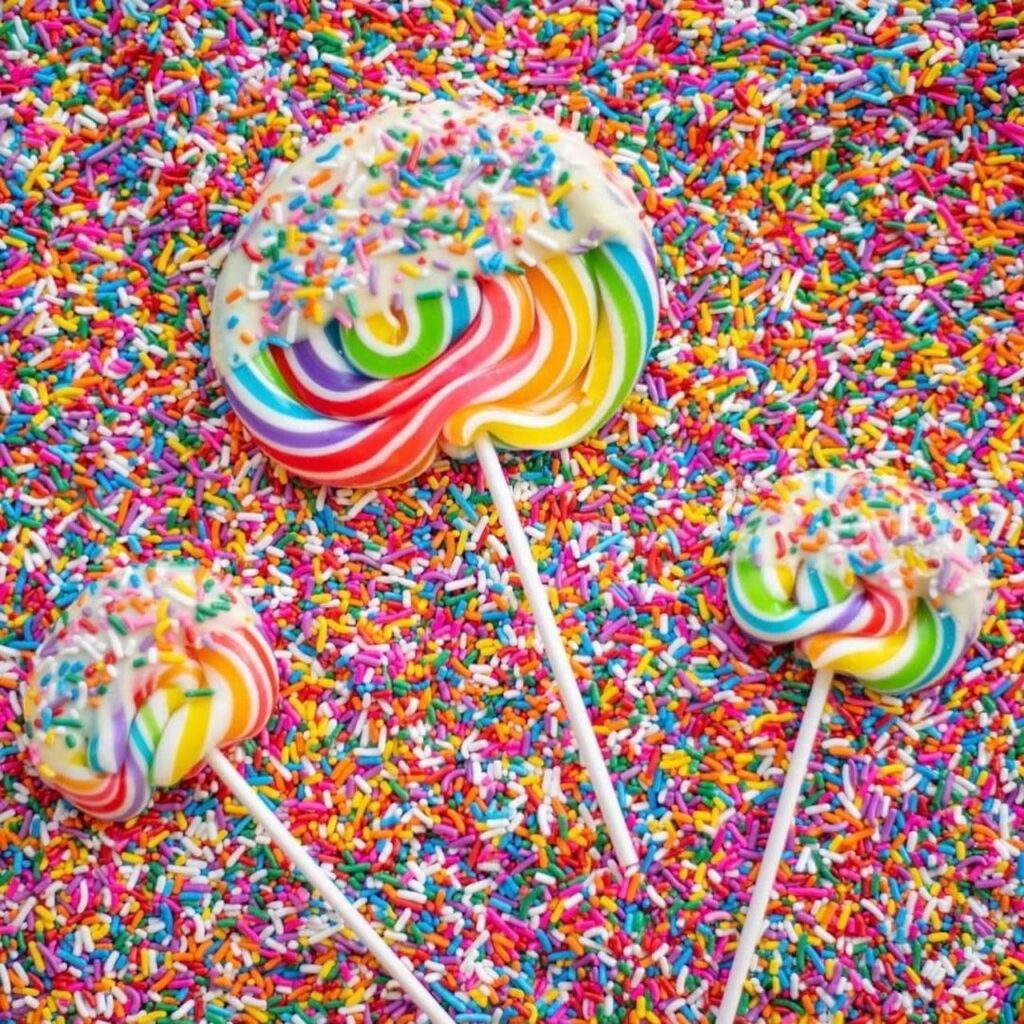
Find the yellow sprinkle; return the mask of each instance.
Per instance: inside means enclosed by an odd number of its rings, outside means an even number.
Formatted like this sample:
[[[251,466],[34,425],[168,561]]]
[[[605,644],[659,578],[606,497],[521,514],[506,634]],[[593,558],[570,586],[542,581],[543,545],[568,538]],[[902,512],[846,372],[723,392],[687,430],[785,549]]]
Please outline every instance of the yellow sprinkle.
[[[28,174],[22,187],[24,191],[28,191],[33,187],[36,177],[43,171],[43,165],[40,159],[35,165]]]
[[[71,386],[56,388],[53,393],[53,398],[57,399],[72,398],[77,398],[83,396],[86,392],[84,388]]]
[[[174,239],[169,239],[155,262],[156,269],[163,275],[167,273],[168,261],[174,250]]]
[[[408,261],[401,261],[398,268],[407,276],[414,278],[418,278],[420,275],[420,271],[416,265]]]
[[[34,914],[41,922],[45,928],[49,928],[55,922],[56,918],[55,914],[40,903],[37,903],[33,909]]]
[[[46,155],[46,163],[51,164],[55,161],[67,136],[63,135],[58,135],[53,141],[53,145],[50,146],[50,151]]]
[[[567,181],[551,192],[548,198],[549,205],[555,206],[573,187],[572,181]],[[637,175],[642,179],[647,176],[641,174],[640,164],[636,165]],[[644,185],[649,185],[649,181],[644,181]]]
[[[837,921],[837,931],[840,933],[844,933],[852,912],[852,904],[847,903],[843,905],[841,912]]]

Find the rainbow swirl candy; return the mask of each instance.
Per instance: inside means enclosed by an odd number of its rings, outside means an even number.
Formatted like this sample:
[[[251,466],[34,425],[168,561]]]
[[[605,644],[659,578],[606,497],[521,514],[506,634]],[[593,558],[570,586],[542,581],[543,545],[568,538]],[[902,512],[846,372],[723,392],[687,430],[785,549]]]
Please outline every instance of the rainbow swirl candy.
[[[75,805],[101,819],[127,819],[146,808],[155,786],[171,786],[194,770],[212,749],[253,736],[265,725],[276,699],[278,676],[275,659],[252,610],[238,594],[203,569],[173,563],[121,570],[87,588],[41,645],[23,698],[28,755],[44,779]]]
[[[979,544],[945,504],[911,485],[863,471],[818,471],[785,478],[743,525],[728,576],[728,601],[736,622],[750,635],[770,643],[795,642],[816,668],[853,676],[872,689],[895,694],[933,684],[947,675],[980,631],[989,586]]]
[[[410,479],[430,464],[440,447],[453,456],[465,456],[484,433],[507,448],[557,449],[591,434],[621,406],[647,360],[656,328],[658,300],[654,250],[629,185],[613,164],[570,131],[531,113],[434,102],[385,110],[327,138],[280,173],[248,216],[219,273],[211,319],[211,351],[232,405],[259,445],[282,466],[311,481],[348,486],[373,486]]]

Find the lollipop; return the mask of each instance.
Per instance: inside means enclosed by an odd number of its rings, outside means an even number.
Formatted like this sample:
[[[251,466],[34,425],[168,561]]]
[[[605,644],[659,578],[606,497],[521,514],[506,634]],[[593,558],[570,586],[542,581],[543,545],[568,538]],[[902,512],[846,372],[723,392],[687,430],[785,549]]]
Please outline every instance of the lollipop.
[[[748,634],[770,643],[795,643],[817,671],[794,749],[717,1019],[718,1024],[732,1024],[756,946],[834,673],[851,676],[870,689],[886,694],[903,693],[939,682],[950,673],[980,631],[989,585],[979,545],[950,509],[938,499],[910,485],[863,471],[818,471],[783,479],[742,527],[728,575],[728,604],[737,623]]]
[[[620,407],[644,365],[653,339],[657,306],[653,248],[628,184],[611,163],[575,134],[538,115],[437,102],[391,108],[328,137],[278,174],[248,216],[220,270],[211,317],[211,352],[233,406],[257,442],[280,464],[310,481],[366,488],[411,479],[430,464],[441,445],[449,454],[467,455],[482,436],[510,448],[560,449],[592,433]]]
[[[312,482],[366,488],[408,480],[428,467],[440,449],[457,458],[476,452],[490,488],[620,861],[633,866],[637,858],[494,447],[558,450],[591,434],[619,408],[641,372],[654,339],[658,302],[654,250],[629,184],[611,163],[576,135],[540,115],[437,101],[388,109],[329,136],[279,174],[247,217],[219,273],[211,318],[211,352],[232,406],[256,442],[280,465]]]
[[[278,674],[274,656],[249,605],[235,592],[205,570],[174,563],[122,570],[86,590],[40,647],[23,700],[28,757],[44,780],[79,808],[101,819],[126,819],[144,810],[156,787],[174,785],[206,762],[346,924],[435,1024],[452,1024],[450,1017],[406,965],[379,936],[217,748],[255,735],[264,728],[277,696]]]

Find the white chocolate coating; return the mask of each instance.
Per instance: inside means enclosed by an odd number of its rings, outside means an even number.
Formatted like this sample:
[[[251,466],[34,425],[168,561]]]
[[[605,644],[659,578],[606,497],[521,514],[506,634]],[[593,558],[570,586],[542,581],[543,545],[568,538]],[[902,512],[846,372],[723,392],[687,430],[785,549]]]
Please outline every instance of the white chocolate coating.
[[[316,333],[325,322],[396,314],[425,293],[447,291],[482,274],[533,266],[559,253],[573,253],[613,240],[649,252],[650,242],[638,202],[615,165],[578,134],[539,114],[431,99],[420,104],[382,109],[370,118],[334,132],[278,173],[245,219],[219,273],[211,317],[212,355],[220,374],[255,357],[268,333],[290,343]],[[280,285],[282,271],[302,279],[275,310],[272,291]],[[455,226],[475,214],[486,213],[479,226],[453,232],[433,228],[445,217]],[[430,181],[430,153],[441,153],[445,177]],[[310,275],[323,283],[307,286]]]

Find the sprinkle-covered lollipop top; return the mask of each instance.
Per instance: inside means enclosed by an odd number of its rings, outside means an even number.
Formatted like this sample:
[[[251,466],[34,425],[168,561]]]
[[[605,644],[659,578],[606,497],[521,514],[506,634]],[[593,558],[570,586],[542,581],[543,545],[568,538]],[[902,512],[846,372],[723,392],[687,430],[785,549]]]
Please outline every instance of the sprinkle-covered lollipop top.
[[[896,693],[936,683],[948,674],[980,630],[989,586],[979,544],[943,501],[908,484],[864,471],[828,471],[784,477],[742,526],[728,576],[728,603],[737,622],[750,635],[771,643],[796,642],[815,667],[851,675],[873,689]]]
[[[372,487],[410,478],[428,465],[440,446],[453,455],[465,455],[484,434],[506,448],[557,449],[596,431],[622,404],[647,360],[656,329],[658,297],[653,246],[629,183],[612,162],[572,131],[530,112],[433,101],[383,110],[328,137],[278,174],[245,221],[220,270],[211,313],[211,352],[233,407],[263,450],[286,468],[314,482]]]
[[[612,240],[640,249],[650,245],[639,205],[627,181],[611,161],[574,132],[541,115],[520,110],[434,100],[412,105],[387,107],[326,137],[278,174],[245,219],[221,271],[214,317],[218,344],[214,353],[221,371],[257,355],[260,341],[286,345],[309,335],[310,328],[338,320],[344,328],[379,313],[390,317],[429,293],[446,294],[475,278],[521,272],[558,254],[581,253]]]
[[[39,648],[23,699],[28,755],[42,777],[75,805],[99,818],[120,819],[139,813],[148,804],[153,787],[173,785],[196,767],[211,749],[255,735],[266,723],[276,697],[278,676],[275,660],[252,609],[231,587],[201,568],[165,562],[142,568],[122,569],[88,587]]]

